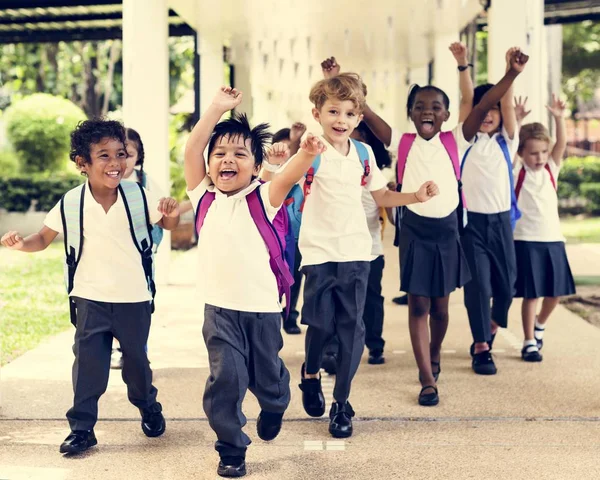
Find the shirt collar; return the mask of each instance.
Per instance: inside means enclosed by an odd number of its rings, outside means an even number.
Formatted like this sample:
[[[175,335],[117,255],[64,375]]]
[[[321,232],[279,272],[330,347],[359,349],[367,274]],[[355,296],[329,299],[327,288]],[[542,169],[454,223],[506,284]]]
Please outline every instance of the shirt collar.
[[[233,195],[228,196],[226,193],[222,192],[211,183],[207,188],[207,191],[214,192],[216,197],[227,197],[237,199],[242,198],[246,196],[251,192],[260,186],[261,182],[257,179],[255,179],[245,188]]]

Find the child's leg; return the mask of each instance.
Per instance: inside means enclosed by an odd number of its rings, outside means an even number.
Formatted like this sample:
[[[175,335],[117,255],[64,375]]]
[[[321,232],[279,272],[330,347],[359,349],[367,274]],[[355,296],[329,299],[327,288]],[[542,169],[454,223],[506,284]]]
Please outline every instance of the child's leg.
[[[337,276],[337,287],[334,294],[335,304],[335,327],[339,342],[338,365],[333,396],[335,401],[344,404],[348,400],[352,380],[359,366],[364,347],[365,333],[363,318],[368,278],[370,266],[368,262],[345,262],[338,263]]]
[[[441,348],[448,328],[449,320],[448,308],[449,302],[449,294],[448,296],[435,298],[431,299],[430,320],[431,341],[430,342],[430,352],[431,362],[440,362]]]
[[[538,298],[529,299],[524,297],[522,304],[522,308],[521,309],[523,325],[524,335],[525,340],[534,340],[534,331]]]
[[[492,297],[491,320],[495,324],[493,330],[497,330],[498,327],[506,328],[508,323],[508,314],[515,292],[515,286],[517,275],[516,257],[515,252],[514,242],[510,225],[501,224],[498,229],[497,233],[494,237],[494,241],[490,249],[491,271]]]
[[[557,307],[559,303],[560,297],[547,297],[543,299],[541,310],[538,316],[537,322],[541,325],[545,325],[553,311]]]
[[[257,398],[262,410],[271,413],[283,414],[289,405],[290,399],[290,375],[279,354],[283,344],[280,327],[280,316],[276,313],[246,313],[242,312],[240,321],[246,331],[250,347],[249,382],[249,389]]]
[[[365,305],[363,318],[365,325],[365,342],[369,351],[383,351],[385,342],[382,337],[384,314],[384,299],[381,294],[382,290],[382,276],[385,263],[383,254],[370,262],[370,266]]]
[[[299,312],[297,310],[297,301],[298,301],[301,288],[301,284],[303,275],[300,270],[301,260],[301,255],[296,242],[296,247],[294,261],[294,283],[291,288],[290,309],[290,314],[287,323],[296,323],[299,316]]]
[[[239,323],[240,319],[240,312],[215,307],[207,304],[205,308],[203,335],[208,352],[210,368],[210,375],[207,380],[203,400],[203,406],[211,427],[216,434],[218,439],[215,446],[221,457],[228,456],[235,456],[244,457],[247,446],[251,443],[249,438],[242,430],[246,423],[246,418],[243,413],[241,407],[249,382],[247,366],[248,354],[248,345]]]
[[[110,304],[76,298],[77,321],[73,351],[75,355],[72,374],[74,394],[73,406],[66,414],[71,430],[92,430],[98,418],[98,401],[101,395],[106,391],[109,377],[111,348],[113,336],[111,332],[112,324],[112,315]]]
[[[420,378],[422,386],[430,386],[436,384],[432,371],[431,365],[429,332],[427,322],[431,306],[431,302],[429,297],[418,296],[409,294],[408,300],[409,302],[409,329],[413,351],[420,374]]]
[[[123,356],[122,377],[128,389],[128,397],[131,403],[140,409],[147,409],[156,403],[157,390],[152,384],[152,372],[150,368],[145,347],[148,339],[151,321],[151,306],[149,302],[129,303],[113,304],[115,319],[113,326],[115,337],[119,339]]]

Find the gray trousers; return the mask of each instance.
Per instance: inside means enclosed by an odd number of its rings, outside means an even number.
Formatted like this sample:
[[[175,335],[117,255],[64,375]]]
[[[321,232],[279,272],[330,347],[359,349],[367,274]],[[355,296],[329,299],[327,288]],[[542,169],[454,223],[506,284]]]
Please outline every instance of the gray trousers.
[[[284,413],[290,403],[290,374],[278,354],[284,344],[281,334],[281,313],[254,313],[235,311],[206,304],[205,309],[203,334],[209,356],[210,374],[207,380],[203,401],[203,406],[211,427],[217,435],[216,449],[221,456],[245,456],[246,447],[252,442],[242,429],[247,423],[241,407],[243,400],[248,389],[255,395],[263,412]]]
[[[71,430],[92,430],[98,418],[98,400],[106,390],[108,384],[113,336],[119,340],[123,355],[122,377],[128,389],[128,398],[133,405],[142,409],[150,407],[156,403],[157,390],[152,384],[152,374],[145,349],[148,338],[151,320],[151,306],[149,302],[133,303],[108,303],[75,298],[77,313],[77,322],[73,350],[75,357],[72,372],[74,395],[73,407],[66,414]]]
[[[351,383],[360,363],[365,341],[365,329],[363,317],[370,266],[370,262],[363,261],[359,262],[330,262],[302,267],[305,275],[304,302],[302,310],[302,323],[308,326],[305,345],[306,356],[305,365],[307,375],[319,373],[324,347],[333,335],[337,336],[339,344],[337,372],[333,396],[336,402],[345,403],[349,398]]]

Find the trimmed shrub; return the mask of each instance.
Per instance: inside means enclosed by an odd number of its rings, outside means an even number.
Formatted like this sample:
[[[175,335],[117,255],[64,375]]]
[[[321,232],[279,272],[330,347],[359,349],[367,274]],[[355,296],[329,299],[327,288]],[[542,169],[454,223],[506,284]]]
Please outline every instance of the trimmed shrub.
[[[0,208],[13,212],[27,212],[32,205],[32,201],[35,201],[35,211],[47,212],[59,201],[64,193],[82,183],[86,177],[61,174],[49,178],[37,175],[29,176],[0,177]]]
[[[68,156],[70,144],[70,134],[78,122],[86,118],[84,112],[69,100],[47,94],[40,93],[28,96],[17,102],[7,110],[5,117],[8,137],[21,163],[21,171],[25,173],[46,172],[54,172],[63,170]]]
[[[582,196],[586,198],[587,202],[586,209],[589,213],[596,214],[600,213],[600,182],[595,183],[582,183],[580,187],[581,192]]]

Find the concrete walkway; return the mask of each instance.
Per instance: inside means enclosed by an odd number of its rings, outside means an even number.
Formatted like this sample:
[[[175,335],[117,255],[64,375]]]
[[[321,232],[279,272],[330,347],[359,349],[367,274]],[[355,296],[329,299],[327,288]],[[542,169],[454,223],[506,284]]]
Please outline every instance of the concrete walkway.
[[[519,357],[522,339],[518,301],[511,311],[510,328],[500,333],[494,348],[499,374],[489,379],[472,374],[468,352],[470,333],[460,291],[451,298],[451,322],[442,359],[442,372],[439,383],[441,401],[438,407],[426,408],[417,405],[419,385],[408,333],[406,308],[390,303],[398,284],[397,252],[389,246],[385,274],[386,317],[385,330],[387,364],[380,366],[367,365],[365,356],[353,386],[351,401],[357,413],[354,437],[338,442],[327,434],[327,418],[309,420],[303,412],[298,384],[303,354],[303,336],[285,336],[283,356],[292,376],[292,402],[279,438],[269,444],[258,439],[254,427],[259,408],[251,393],[243,404],[248,420],[246,430],[254,441],[247,454],[249,480],[338,479],[600,479],[600,374],[600,331],[561,307],[556,312],[547,333],[542,364],[525,364]],[[0,424],[0,479],[20,480],[115,479],[215,479],[218,457],[213,448],[214,437],[202,410],[202,393],[208,373],[206,353],[201,334],[202,319],[194,285],[196,259],[194,251],[179,256],[172,268],[172,285],[160,288],[149,348],[155,380],[168,422],[164,437],[149,440],[141,432],[137,410],[128,403],[119,371],[112,371],[109,387],[100,404],[100,419],[95,430],[100,445],[79,457],[61,457],[57,448],[69,431],[64,415],[73,397],[70,380],[72,329],[53,338],[2,368]],[[600,275],[599,249],[590,248],[581,259],[572,258],[573,265],[583,264],[587,270],[574,272],[581,275]],[[334,378],[324,376],[324,388],[330,400]]]

